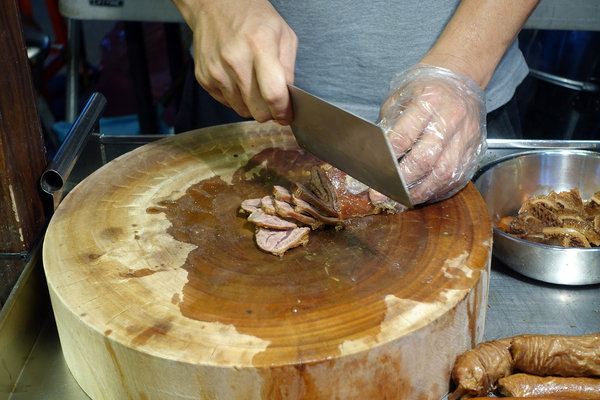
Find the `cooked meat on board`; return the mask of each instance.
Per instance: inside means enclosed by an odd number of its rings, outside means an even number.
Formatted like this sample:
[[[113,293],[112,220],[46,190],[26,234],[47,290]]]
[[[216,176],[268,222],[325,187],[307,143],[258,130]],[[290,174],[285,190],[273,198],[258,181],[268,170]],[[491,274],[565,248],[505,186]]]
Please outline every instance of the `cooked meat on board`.
[[[456,386],[455,390],[448,396],[449,400],[466,399],[498,393],[507,396],[519,397],[546,396],[594,399],[600,399],[600,333],[579,336],[557,335],[522,335],[482,343],[458,356],[452,371],[452,379]],[[593,391],[596,397],[590,396]]]
[[[307,243],[309,230],[331,228],[342,229],[346,219],[383,213],[396,213],[402,211],[405,207],[371,189],[330,165],[325,163],[321,163],[311,168],[309,184],[306,186],[299,182],[293,183],[289,189],[279,185],[274,185],[272,194],[258,199],[246,199],[241,203],[240,212],[249,214],[248,220],[256,225],[255,240],[261,250],[280,256],[290,249]]]
[[[533,196],[525,201],[519,210],[517,216],[507,216],[502,219],[497,228],[502,231],[522,239],[534,242],[565,247],[593,247],[600,246],[600,191],[596,192],[589,201],[583,201],[577,188],[557,193],[553,191],[546,195]]]

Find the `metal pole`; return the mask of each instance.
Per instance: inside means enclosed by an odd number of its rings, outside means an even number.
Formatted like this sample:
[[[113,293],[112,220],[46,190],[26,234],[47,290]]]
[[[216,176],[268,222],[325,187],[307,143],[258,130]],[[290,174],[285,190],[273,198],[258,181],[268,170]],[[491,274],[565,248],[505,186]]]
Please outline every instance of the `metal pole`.
[[[73,19],[68,19],[67,22],[68,37],[67,50],[67,70],[66,89],[65,96],[66,100],[65,113],[65,120],[68,122],[72,122],[77,118],[78,112],[79,75],[80,44],[81,30],[81,21]]]

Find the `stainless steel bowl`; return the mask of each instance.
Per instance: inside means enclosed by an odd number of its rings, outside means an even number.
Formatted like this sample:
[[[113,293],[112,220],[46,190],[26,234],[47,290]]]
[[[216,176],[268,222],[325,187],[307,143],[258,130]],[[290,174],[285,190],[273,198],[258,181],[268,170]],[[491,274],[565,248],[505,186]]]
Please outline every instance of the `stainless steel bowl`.
[[[476,176],[474,181],[486,204],[493,226],[497,225],[501,218],[508,215],[515,215],[523,202],[532,195],[546,194],[551,190],[558,192],[578,188],[584,201],[590,199],[595,192],[600,190],[600,154],[595,152],[572,150],[546,150],[519,153],[501,158],[483,167]],[[550,283],[576,285],[600,283],[600,248],[566,248],[535,243],[516,238],[494,228],[493,254],[498,259],[512,269],[528,277]]]

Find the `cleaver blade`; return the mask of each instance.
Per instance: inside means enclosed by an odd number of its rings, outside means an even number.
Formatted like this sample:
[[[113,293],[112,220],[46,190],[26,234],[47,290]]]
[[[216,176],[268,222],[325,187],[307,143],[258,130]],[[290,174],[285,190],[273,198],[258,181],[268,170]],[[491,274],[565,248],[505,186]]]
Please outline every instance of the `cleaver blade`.
[[[322,160],[328,163],[373,189],[410,208],[412,205],[406,185],[400,172],[390,144],[383,130],[378,126],[362,118],[335,106],[293,85],[288,85],[293,109],[293,118],[291,129],[299,145]]]

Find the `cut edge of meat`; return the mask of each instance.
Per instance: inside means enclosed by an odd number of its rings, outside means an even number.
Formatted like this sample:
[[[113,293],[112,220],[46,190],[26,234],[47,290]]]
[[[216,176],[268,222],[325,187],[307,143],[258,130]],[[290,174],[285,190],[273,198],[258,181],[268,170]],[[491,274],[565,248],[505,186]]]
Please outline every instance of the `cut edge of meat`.
[[[239,212],[241,213],[245,213],[250,214],[255,211],[259,210],[261,207],[261,199],[259,198],[253,198],[251,199],[247,199],[243,200],[240,206]]]
[[[290,203],[283,201],[275,199],[273,203],[278,215],[284,218],[288,218],[293,219],[303,224],[311,227],[312,230],[317,229],[323,226],[323,223],[317,220],[311,216],[296,211]]]
[[[285,230],[274,230],[261,227],[257,227],[255,234],[255,240],[258,247],[262,250],[269,253],[282,257],[285,252],[300,245],[304,246],[308,243],[310,228],[306,227],[297,227],[293,229]]]
[[[261,208],[265,213],[276,216],[277,214],[276,210],[273,203],[273,199],[271,196],[267,195],[263,196],[260,200],[261,204]]]
[[[343,220],[323,214],[309,203],[299,198],[292,194],[292,201],[295,205],[295,210],[300,213],[305,213],[309,214],[316,219],[326,225],[337,226],[343,226],[344,222]]]
[[[264,211],[259,209],[251,213],[248,217],[248,221],[258,226],[275,230],[288,230],[296,228],[298,226],[294,223],[286,220],[276,215],[272,215],[264,212]]]
[[[340,218],[339,210],[336,210],[333,205],[327,203],[318,197],[303,185],[299,183],[295,183],[292,187],[291,191],[292,195],[308,203],[321,212],[329,216]]]
[[[274,199],[290,203],[292,202],[292,196],[289,190],[283,186],[275,185],[273,188],[273,195]]]

